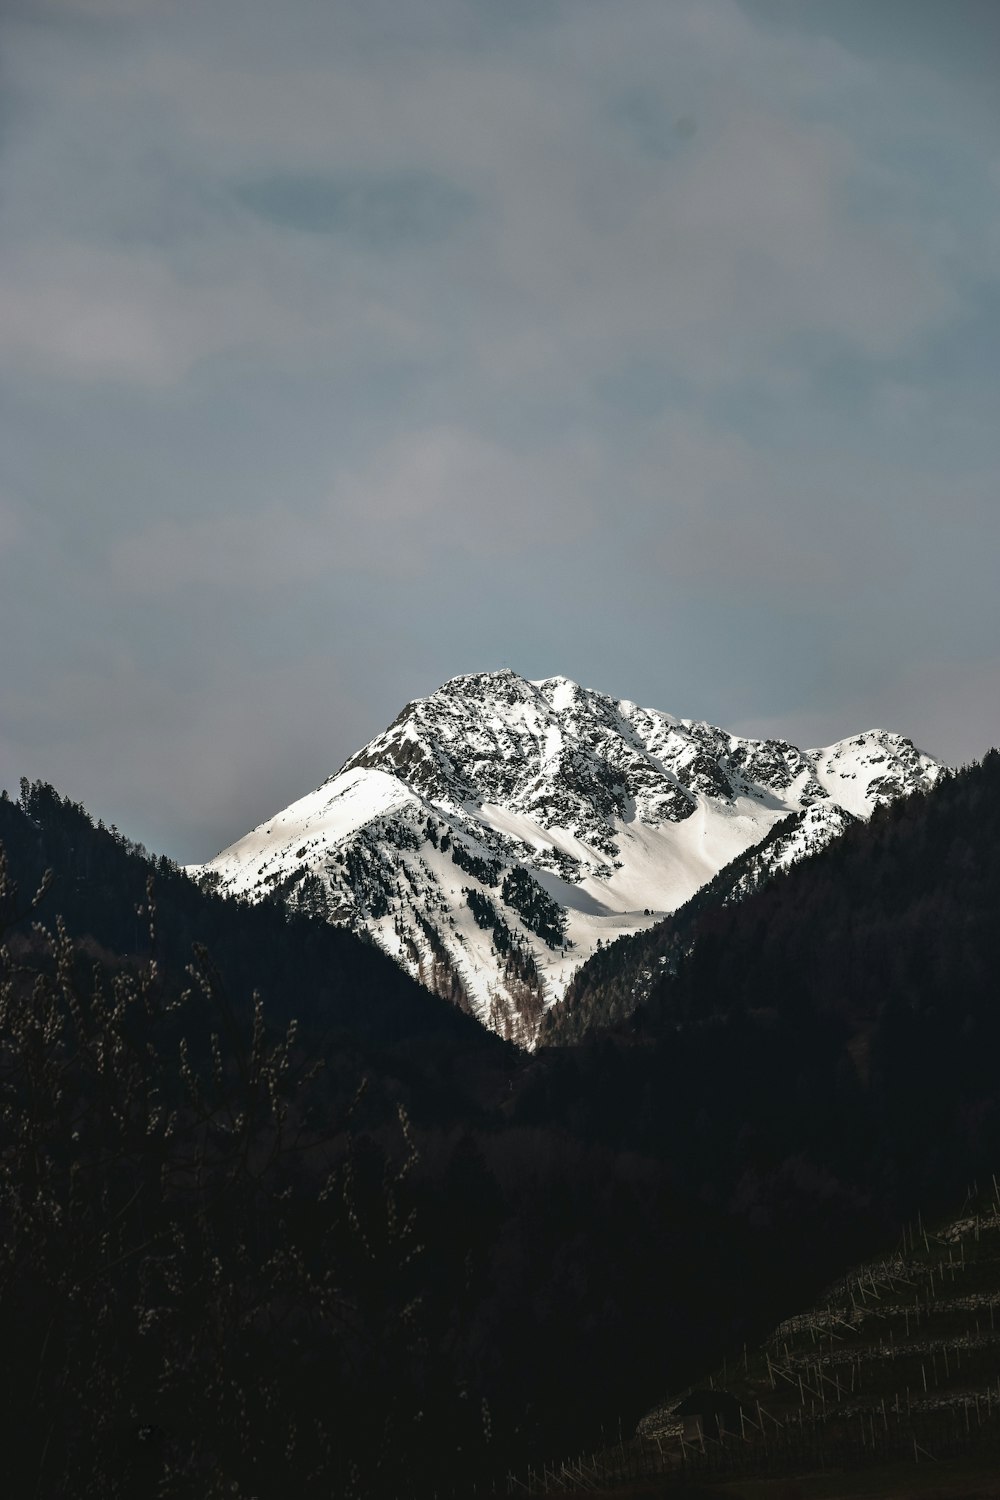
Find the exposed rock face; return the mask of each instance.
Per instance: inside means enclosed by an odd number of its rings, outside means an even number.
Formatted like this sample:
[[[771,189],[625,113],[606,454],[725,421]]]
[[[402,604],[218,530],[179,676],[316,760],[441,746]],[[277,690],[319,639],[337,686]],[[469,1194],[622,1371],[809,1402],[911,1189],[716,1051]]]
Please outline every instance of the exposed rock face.
[[[314,792],[279,813],[199,869],[225,890],[255,899],[274,893],[325,918],[361,929],[424,983],[469,1008],[498,1030],[530,1046],[543,1008],[561,995],[571,974],[601,942],[648,925],[675,908],[790,812],[802,816],[783,854],[785,863],[812,851],[840,830],[839,809],[864,818],[877,803],[933,782],[942,768],[900,736],[877,729],[819,750],[802,751],[782,741],[755,741],[597,693],[559,677],[533,682],[504,671],[453,678],[429,697],[409,703],[392,724]]]

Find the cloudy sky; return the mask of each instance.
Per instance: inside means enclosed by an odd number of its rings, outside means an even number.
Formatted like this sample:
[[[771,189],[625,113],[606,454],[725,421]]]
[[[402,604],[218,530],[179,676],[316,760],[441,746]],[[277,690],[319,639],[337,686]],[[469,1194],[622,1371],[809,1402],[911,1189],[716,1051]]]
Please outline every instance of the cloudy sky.
[[[332,771],[405,703],[457,673],[507,665],[532,678],[556,673],[682,715],[814,745],[877,724],[901,730],[947,761],[969,760],[1000,738],[1000,5],[990,0],[270,0],[6,0],[0,13],[0,781],[44,777],[135,838],[185,861],[204,858]]]

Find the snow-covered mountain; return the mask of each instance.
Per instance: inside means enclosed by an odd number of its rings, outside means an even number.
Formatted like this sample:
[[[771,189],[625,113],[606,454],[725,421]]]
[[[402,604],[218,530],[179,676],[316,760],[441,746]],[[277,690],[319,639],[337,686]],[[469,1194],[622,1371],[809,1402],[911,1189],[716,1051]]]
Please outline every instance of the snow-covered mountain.
[[[866,818],[877,803],[934,782],[942,768],[901,736],[876,729],[821,749],[802,751],[780,740],[756,741],[591,691],[559,676],[533,682],[505,670],[455,677],[429,696],[407,704],[395,721],[317,789],[262,824],[193,873],[232,894],[257,900],[269,894],[365,933],[427,986],[454,999],[501,1033],[530,1045],[543,1009],[561,996],[572,973],[603,942],[651,924],[677,907],[782,819],[797,814],[788,836],[774,844],[776,861],[790,864],[839,833],[847,815]]]

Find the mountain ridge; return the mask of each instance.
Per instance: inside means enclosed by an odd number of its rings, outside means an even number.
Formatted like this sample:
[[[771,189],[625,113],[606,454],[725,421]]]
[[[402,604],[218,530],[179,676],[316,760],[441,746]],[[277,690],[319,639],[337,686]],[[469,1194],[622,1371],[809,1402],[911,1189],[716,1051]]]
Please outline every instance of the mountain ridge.
[[[789,814],[799,818],[798,847],[784,849],[785,862],[822,846],[844,823],[827,809],[865,818],[878,803],[934,782],[942,768],[902,736],[878,729],[805,752],[783,740],[755,740],[584,688],[564,676],[530,680],[507,669],[455,676],[427,697],[409,701],[389,726],[309,793],[191,872],[224,891],[253,900],[272,893],[323,918],[364,932],[423,984],[455,1001],[504,1036],[531,1046],[543,1011],[563,995],[574,971],[604,942],[640,930],[674,910]]]

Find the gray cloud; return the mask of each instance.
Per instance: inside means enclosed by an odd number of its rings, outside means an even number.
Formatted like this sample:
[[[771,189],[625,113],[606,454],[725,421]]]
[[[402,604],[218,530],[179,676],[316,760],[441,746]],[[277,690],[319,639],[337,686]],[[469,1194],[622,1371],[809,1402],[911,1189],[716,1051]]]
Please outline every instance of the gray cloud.
[[[313,510],[286,515],[277,505],[248,516],[238,510],[181,524],[167,520],[114,542],[109,555],[112,582],[145,595],[165,595],[191,584],[267,595],[351,570],[421,578],[448,554],[461,558],[479,554],[502,566],[511,556],[556,545],[569,534],[585,539],[596,524],[595,477],[600,457],[586,440],[565,444],[537,456],[516,455],[473,434],[447,427],[416,432],[390,445],[367,471],[345,474],[326,503]]]
[[[453,56],[343,52],[226,68],[196,49],[141,48],[94,90],[88,77],[75,80],[57,106],[68,131],[108,134],[109,117],[122,116],[108,176],[91,161],[88,212],[115,223],[138,196],[170,195],[160,216],[171,219],[180,179],[245,174],[242,199],[273,224],[354,229],[358,256],[347,253],[339,276],[280,240],[246,236],[243,226],[217,208],[211,232],[155,266],[139,251],[131,267],[118,256],[107,274],[152,305],[151,330],[136,329],[137,315],[118,312],[119,340],[146,348],[151,365],[162,368],[160,322],[194,320],[205,333],[196,353],[232,348],[245,324],[238,314],[205,318],[204,302],[218,298],[220,280],[233,273],[271,316],[260,336],[334,347],[351,354],[342,326],[362,284],[369,300],[406,327],[419,307],[420,338],[438,344],[431,315],[447,311],[474,352],[483,335],[516,341],[510,357],[520,360],[526,337],[548,342],[543,361],[601,358],[609,344],[670,342],[676,357],[711,378],[757,358],[759,345],[813,329],[881,355],[954,310],[955,291],[919,220],[869,221],[850,212],[851,183],[873,175],[844,120],[804,119],[800,92],[814,111],[839,74],[845,103],[857,85],[857,64],[826,49],[823,87],[808,84],[809,49],[767,48],[730,6],[637,6],[634,19],[643,49],[597,8],[562,13],[566,57],[472,50],[457,67]],[[672,161],[621,143],[609,123],[622,88],[646,71],[646,51],[663,52],[656,90],[682,113],[697,105],[702,129]],[[433,252],[485,189],[479,234],[465,234],[460,252],[428,255],[380,274],[360,262],[372,243],[417,242]],[[75,238],[60,248],[71,267],[79,258],[84,328],[110,319],[87,241]],[[32,291],[14,272],[8,297],[22,304]],[[602,57],[601,74],[571,64],[580,53]],[[52,70],[60,59],[42,47],[42,62]],[[25,346],[24,331],[15,327],[14,351]],[[465,282],[469,296],[455,298],[456,279]],[[308,303],[319,326],[300,315]]]
[[[900,725],[943,754],[962,759],[996,738],[996,473],[1000,123],[964,87],[977,72],[966,44],[935,50],[939,24],[918,4],[899,59],[860,7],[700,0],[626,0],[626,12],[593,0],[495,6],[473,0],[265,5],[262,0],[74,0],[73,6],[18,2],[0,21],[10,98],[0,154],[0,401],[6,414],[0,490],[0,621],[5,643],[0,777],[46,774],[131,831],[188,858],[203,855],[335,766],[409,697],[457,671],[505,663],[534,676],[557,670],[675,711],[829,738],[873,721]]]
[[[412,172],[378,177],[278,174],[242,182],[236,190],[239,201],[268,222],[307,233],[342,234],[358,240],[367,249],[404,252],[415,244],[432,243],[448,236],[473,210],[470,197],[429,174]]]

